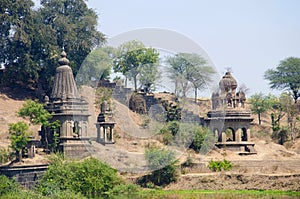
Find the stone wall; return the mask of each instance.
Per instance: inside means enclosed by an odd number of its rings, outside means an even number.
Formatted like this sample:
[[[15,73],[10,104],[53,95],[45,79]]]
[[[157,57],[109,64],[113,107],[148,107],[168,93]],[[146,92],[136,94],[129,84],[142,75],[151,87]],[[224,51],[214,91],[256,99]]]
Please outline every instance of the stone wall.
[[[8,177],[9,178],[15,178],[18,183],[23,187],[28,189],[33,188],[36,184],[41,178],[46,170],[47,170],[48,166],[49,165],[46,164],[42,165],[38,165],[18,166],[1,166],[0,169],[0,175],[4,175]]]

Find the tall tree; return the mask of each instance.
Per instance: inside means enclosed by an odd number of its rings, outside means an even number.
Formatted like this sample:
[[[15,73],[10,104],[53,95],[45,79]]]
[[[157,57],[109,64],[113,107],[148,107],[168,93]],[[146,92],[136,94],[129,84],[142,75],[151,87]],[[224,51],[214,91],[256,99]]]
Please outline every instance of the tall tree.
[[[80,68],[76,77],[76,80],[82,84],[91,84],[91,81],[101,80],[105,80],[109,79],[111,72],[113,64],[113,59],[115,55],[115,49],[112,47],[99,47],[91,52],[86,58],[83,62],[81,67]]]
[[[145,47],[143,43],[138,41],[133,40],[125,43],[120,46],[119,47],[114,62],[114,71],[116,72],[120,72],[126,77],[126,81],[128,79],[133,79],[135,92],[137,89],[137,85],[138,75],[143,74],[145,77],[149,71],[144,68],[149,67],[157,67],[158,58],[159,54],[158,51],[153,48],[149,48]],[[158,70],[153,69],[155,70],[151,70],[152,74],[153,73]],[[152,82],[148,80],[149,83]]]
[[[97,15],[93,10],[88,8],[84,0],[41,0],[41,7],[38,11],[42,18],[43,23],[50,27],[53,33],[53,41],[55,42],[55,46],[64,47],[66,52],[68,53],[68,57],[70,60],[70,66],[72,67],[74,75],[76,75],[78,70],[86,56],[90,53],[92,49],[99,46],[103,43],[105,39],[103,34],[96,30],[97,24]],[[57,48],[49,49],[54,51],[48,53],[57,60],[61,51],[56,52]],[[55,71],[49,71],[53,76]],[[46,69],[50,69],[49,65]],[[51,67],[53,68],[53,64]]]
[[[288,126],[288,132],[290,132],[290,136],[293,141],[295,140],[297,128],[296,130],[297,123],[297,119],[296,118],[299,113],[298,105],[293,102],[293,99],[289,93],[282,93],[279,98],[281,109],[282,107],[282,111],[283,111],[286,113]]]
[[[38,88],[41,90],[50,91],[60,53],[63,46],[66,50],[71,61],[71,65],[75,74],[88,53],[94,48],[102,44],[104,40],[104,35],[96,30],[97,24],[97,16],[93,10],[88,8],[84,0],[41,0],[41,7],[37,10],[33,10],[33,2],[30,0],[17,0],[13,1],[1,0],[1,10],[0,17],[1,27],[0,46],[4,53],[0,55],[0,62],[5,68],[5,72],[1,73],[1,83],[11,85],[16,84],[34,89]]]
[[[295,104],[300,95],[299,88],[300,90],[300,72],[299,74],[300,68],[300,58],[293,57],[289,57],[281,61],[280,62],[276,69],[269,69],[265,72],[264,77],[266,79],[270,81],[270,87],[275,89],[279,89],[281,90],[285,89],[292,92],[292,94]]]
[[[16,122],[18,123],[13,123],[9,124],[9,130],[11,145],[10,147],[15,151],[17,161],[22,161],[22,152],[29,140],[29,135],[28,131],[29,127],[25,122]]]
[[[36,51],[35,50],[35,37],[37,29],[35,29],[35,18],[36,16],[32,9],[33,3],[31,0],[19,0],[13,1],[1,0],[0,13],[1,32],[0,45],[2,52],[0,55],[0,62],[5,66],[5,71],[2,75],[1,79],[3,84],[11,85],[12,84],[22,85],[26,85],[33,81],[37,79],[39,67],[35,60],[37,58],[35,55]]]
[[[268,110],[273,107],[275,100],[276,102],[276,97],[270,94],[266,96],[264,94],[260,93],[257,93],[253,95],[249,98],[249,101],[251,105],[251,111],[258,116],[258,122],[260,126],[261,124],[261,114],[266,112]]]
[[[38,103],[37,99],[36,101],[31,100],[27,100],[24,104],[22,108],[18,111],[17,115],[23,118],[28,119],[29,119],[30,123],[34,125],[42,125],[43,131],[45,132],[49,132],[44,129],[49,128],[54,131],[53,132],[54,136],[52,136],[46,135],[45,146],[48,150],[48,143],[51,143],[52,147],[51,145],[52,150],[56,150],[58,143],[57,136],[58,138],[57,130],[60,126],[60,122],[57,120],[53,122],[50,121],[52,117],[52,115],[45,109],[43,104]],[[49,137],[53,138],[51,139],[53,140],[48,140]]]
[[[170,67],[170,71],[171,75],[170,76],[175,82],[175,93],[180,94],[179,91],[180,89],[182,96],[186,97],[189,87],[189,83],[194,88],[195,96],[195,102],[197,99],[197,91],[201,89],[205,88],[205,86],[211,82],[212,75],[216,72],[212,67],[208,66],[206,60],[197,54],[192,53],[179,53],[172,57],[167,58],[167,62]]]

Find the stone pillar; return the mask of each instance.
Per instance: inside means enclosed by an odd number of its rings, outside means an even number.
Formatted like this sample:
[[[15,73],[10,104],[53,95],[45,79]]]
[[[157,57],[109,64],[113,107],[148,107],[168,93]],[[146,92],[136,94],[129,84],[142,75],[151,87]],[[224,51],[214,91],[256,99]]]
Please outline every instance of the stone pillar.
[[[218,135],[218,131],[219,130],[215,129],[214,134],[216,140],[218,140],[219,134]]]
[[[28,148],[28,158],[34,158],[35,156],[35,147],[32,143]]]
[[[114,143],[114,135],[113,126],[110,126],[111,140],[112,143]]]
[[[251,137],[250,136],[250,130],[251,129],[247,128],[247,133],[246,131],[247,135],[247,141],[249,142]]]
[[[235,141],[237,142],[241,142],[241,133],[242,131],[239,127],[236,131],[235,136]]]
[[[104,138],[104,126],[103,125],[99,125],[100,127],[99,126],[100,135],[100,139],[103,140]]]
[[[222,135],[221,140],[222,142],[226,142],[226,133],[224,132],[222,132],[221,137]]]
[[[96,124],[97,132],[97,142],[100,143],[101,141],[101,126],[98,124]]]
[[[104,143],[108,142],[107,141],[107,129],[106,128],[108,127],[104,126],[103,127],[104,139]]]

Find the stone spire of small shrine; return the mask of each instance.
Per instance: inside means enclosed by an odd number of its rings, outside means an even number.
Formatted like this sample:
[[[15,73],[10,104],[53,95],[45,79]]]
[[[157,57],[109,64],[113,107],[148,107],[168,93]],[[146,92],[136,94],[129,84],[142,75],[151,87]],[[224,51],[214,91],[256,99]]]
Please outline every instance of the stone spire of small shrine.
[[[71,67],[69,65],[69,60],[65,57],[67,57],[66,53],[63,48],[62,54],[61,52],[61,57],[58,62],[60,66],[56,68],[56,72],[54,86],[52,91],[51,98],[54,100],[58,100],[75,99],[79,98],[79,97],[76,85]]]

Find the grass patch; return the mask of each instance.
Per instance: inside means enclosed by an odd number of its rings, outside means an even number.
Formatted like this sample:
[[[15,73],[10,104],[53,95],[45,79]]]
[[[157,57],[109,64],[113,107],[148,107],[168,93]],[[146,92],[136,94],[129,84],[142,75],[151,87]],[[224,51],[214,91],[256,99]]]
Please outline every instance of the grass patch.
[[[198,198],[217,198],[215,199],[224,198],[284,198],[299,198],[300,194],[300,192],[287,191],[267,190],[142,190],[137,193],[137,198],[150,198],[154,199],[159,198],[185,198],[189,199]]]

